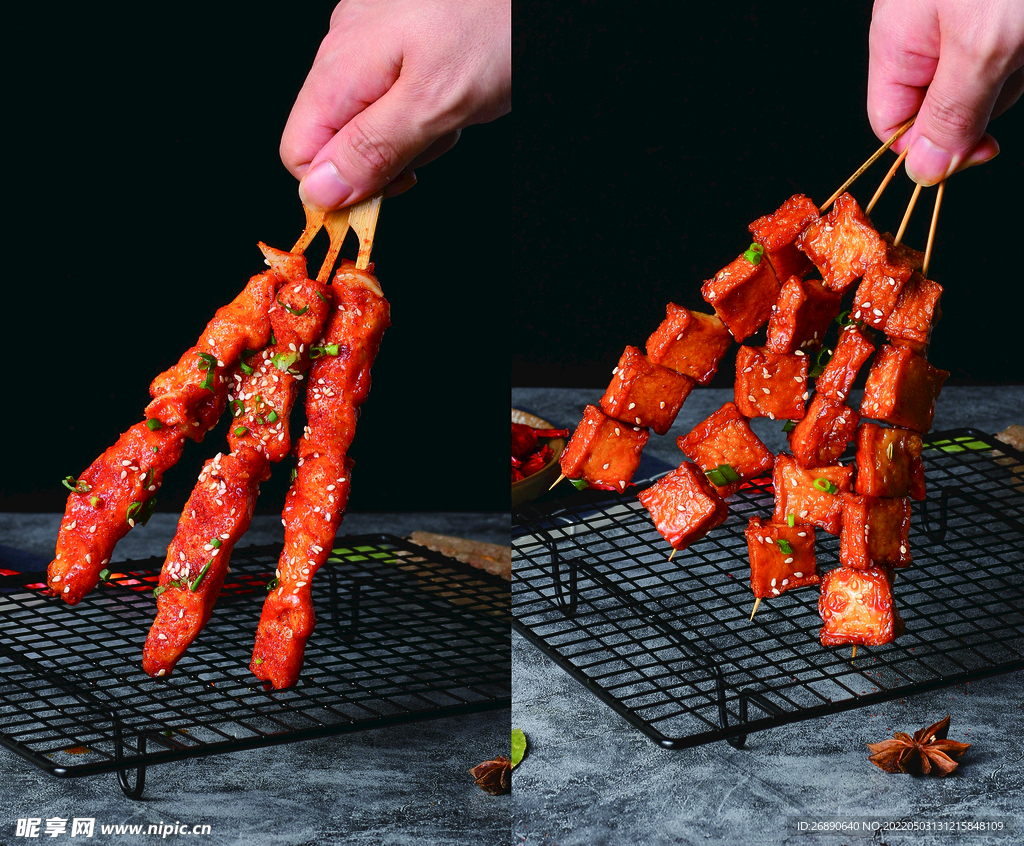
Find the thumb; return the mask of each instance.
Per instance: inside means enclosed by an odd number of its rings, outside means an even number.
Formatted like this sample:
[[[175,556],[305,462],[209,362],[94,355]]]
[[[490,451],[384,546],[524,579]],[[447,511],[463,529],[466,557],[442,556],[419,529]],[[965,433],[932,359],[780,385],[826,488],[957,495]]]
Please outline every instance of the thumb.
[[[437,132],[416,117],[423,112],[422,99],[419,108],[400,78],[382,97],[354,116],[322,147],[310,164],[300,183],[299,192],[303,202],[307,205],[321,209],[334,209],[357,202],[383,188],[401,173],[407,165],[449,128],[443,126]]]
[[[926,186],[934,185],[957,170],[974,152],[982,139],[997,97],[1002,87],[1003,78],[992,74],[990,69],[970,59],[966,53],[951,46],[940,55],[933,80],[929,85],[911,133],[906,164],[907,173],[914,181]]]

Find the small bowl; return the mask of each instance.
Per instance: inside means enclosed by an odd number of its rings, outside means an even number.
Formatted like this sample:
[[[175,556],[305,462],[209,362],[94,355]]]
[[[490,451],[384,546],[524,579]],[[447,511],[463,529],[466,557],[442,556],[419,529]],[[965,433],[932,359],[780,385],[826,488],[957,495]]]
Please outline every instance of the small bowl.
[[[545,494],[561,473],[558,460],[567,443],[566,438],[551,438],[546,440],[553,453],[552,459],[538,472],[516,482],[512,483],[511,504],[512,510]],[[537,428],[557,428],[547,421],[525,412],[512,408],[511,413],[511,422],[528,425]]]

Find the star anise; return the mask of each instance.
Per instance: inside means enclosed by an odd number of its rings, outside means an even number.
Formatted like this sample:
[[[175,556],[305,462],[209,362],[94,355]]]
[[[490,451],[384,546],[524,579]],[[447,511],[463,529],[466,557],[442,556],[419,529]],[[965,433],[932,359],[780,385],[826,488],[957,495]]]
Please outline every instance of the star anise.
[[[947,715],[943,720],[916,732],[913,737],[903,732],[895,732],[894,739],[867,745],[873,754],[869,756],[869,760],[884,771],[892,773],[919,772],[927,775],[935,768],[940,777],[944,777],[957,768],[958,764],[950,758],[948,752],[959,757],[971,744],[948,740],[947,735],[951,717]]]
[[[497,795],[509,792],[510,786],[511,760],[507,757],[500,756],[493,760],[486,761],[469,770],[479,787],[489,794]]]

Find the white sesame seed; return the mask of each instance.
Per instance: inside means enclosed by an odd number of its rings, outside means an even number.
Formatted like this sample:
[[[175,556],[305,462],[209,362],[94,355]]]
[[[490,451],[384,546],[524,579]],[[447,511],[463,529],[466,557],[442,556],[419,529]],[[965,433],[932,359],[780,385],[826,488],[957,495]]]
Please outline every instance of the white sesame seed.
[[[67,594],[66,593],[70,592],[70,585],[64,586],[63,593]]]
[[[777,579],[775,578],[774,577],[771,581],[770,585],[773,587],[775,587],[777,583]]]
[[[166,641],[167,639],[166,635],[163,633],[159,633],[158,635],[158,639]]]
[[[784,559],[784,563],[789,564],[793,563],[795,559],[791,556]]]
[[[783,579],[781,584],[784,586],[788,585],[789,581],[788,579]]]
[[[163,676],[167,673],[165,668],[162,668],[158,671],[157,676]]]
[[[803,577],[803,573],[799,571],[798,571],[793,574],[795,578],[801,578]]]
[[[57,575],[53,577],[51,581],[54,583],[57,583],[61,581],[62,577],[61,575]]]
[[[631,402],[626,409],[631,410],[635,408],[636,404],[635,402]]]

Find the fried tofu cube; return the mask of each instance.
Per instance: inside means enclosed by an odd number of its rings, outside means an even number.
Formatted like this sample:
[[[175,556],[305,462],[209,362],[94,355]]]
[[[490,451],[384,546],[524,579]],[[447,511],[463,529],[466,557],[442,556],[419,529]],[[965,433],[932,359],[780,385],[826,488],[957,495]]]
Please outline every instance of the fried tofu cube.
[[[694,464],[685,461],[679,467],[639,494],[638,498],[650,514],[658,530],[674,549],[681,550],[703,537],[727,519],[728,507],[703,472]]]
[[[560,458],[560,466],[563,474],[570,479],[583,479],[594,487],[622,492],[631,480],[639,465],[642,451],[649,437],[649,432],[641,427],[621,422],[606,415],[597,406],[587,405],[582,419],[571,438]]]
[[[746,482],[766,474],[774,464],[774,456],[752,430],[734,403],[729,402],[697,426],[686,436],[677,438],[678,447],[704,471],[713,470],[723,465],[729,465],[738,477],[738,481],[723,486],[715,485],[717,492],[724,498],[730,496]]]
[[[860,495],[876,497],[910,497],[919,501],[926,497],[926,489],[922,451],[922,440],[918,433],[902,428],[886,428],[873,423],[863,423],[857,431],[856,472],[855,490]]]
[[[876,357],[868,376],[860,409],[863,416],[922,433],[927,432],[933,420],[936,399],[950,373],[934,367],[922,356],[905,347],[884,345]]]
[[[803,467],[817,467],[832,464],[838,460],[854,437],[861,416],[850,407],[817,393],[812,400],[805,416],[800,420],[789,434],[789,442],[794,457]]]
[[[912,560],[910,551],[909,534],[911,515],[910,499],[906,497],[882,498],[847,493],[843,497],[843,522],[841,533],[839,560],[843,566],[858,569],[866,569],[878,565],[909,566]]]
[[[809,526],[790,526],[762,520],[758,517],[752,517],[745,531],[751,567],[751,587],[755,597],[764,598],[777,596],[787,590],[821,583],[817,572],[815,549],[815,529]]]
[[[860,368],[870,357],[875,352],[875,348],[865,331],[852,324],[842,330],[839,341],[831,359],[815,383],[816,392],[838,402],[845,402],[853,386]]]
[[[748,418],[765,417],[772,419],[801,419],[804,415],[807,396],[808,358],[801,351],[791,354],[778,354],[764,347],[753,347],[741,346],[736,357],[735,401],[741,414]]]
[[[905,626],[894,605],[889,574],[884,568],[856,569],[841,567],[828,572],[822,579],[822,587],[817,610],[824,623],[820,635],[822,645],[828,647],[846,644],[881,645],[892,642],[904,632]]]
[[[805,252],[819,270],[827,287],[841,294],[846,292],[884,252],[885,243],[863,213],[856,201],[850,194],[845,193],[836,200],[832,209],[826,216],[811,224],[798,239],[798,247]]]
[[[647,341],[647,355],[650,361],[690,377],[703,385],[708,384],[714,376],[720,362],[733,340],[731,333],[717,315],[694,312],[670,302],[666,308],[666,317]]]
[[[842,524],[843,503],[841,494],[850,491],[852,486],[853,467],[836,465],[802,469],[793,457],[784,453],[777,456],[773,473],[773,481],[775,493],[775,508],[772,520],[776,523],[787,523],[788,515],[793,514],[795,525],[815,525],[834,535],[839,535]]]
[[[827,289],[819,280],[804,280],[792,275],[783,285],[768,323],[766,347],[774,352],[782,354],[791,353],[798,349],[819,348],[829,326],[840,312],[842,296]]]
[[[933,325],[942,316],[939,304],[943,291],[943,286],[915,272],[903,287],[895,307],[885,322],[884,331],[891,341],[896,339],[921,355],[929,344]]]
[[[868,267],[856,290],[851,316],[879,329],[884,329],[886,321],[896,305],[903,287],[910,279],[914,271],[923,265],[923,254],[902,244],[894,245],[892,236],[885,232],[882,236],[886,248],[879,253],[876,261]]]
[[[762,216],[747,227],[755,241],[763,247],[777,277],[780,281],[795,276],[802,279],[812,268],[811,262],[796,246],[797,237],[812,223],[819,219],[819,211],[813,202],[803,194],[797,194],[790,198],[773,214]]]
[[[705,281],[702,287],[702,295],[723,321],[737,341],[741,342],[762,327],[769,319],[772,307],[778,298],[781,287],[769,262],[758,256],[756,265],[742,255],[717,273],[712,279]]]
[[[696,383],[693,379],[668,368],[651,362],[636,347],[627,346],[618,363],[611,381],[600,402],[601,408],[608,416],[646,428],[650,428],[662,435],[668,431],[684,402]]]

